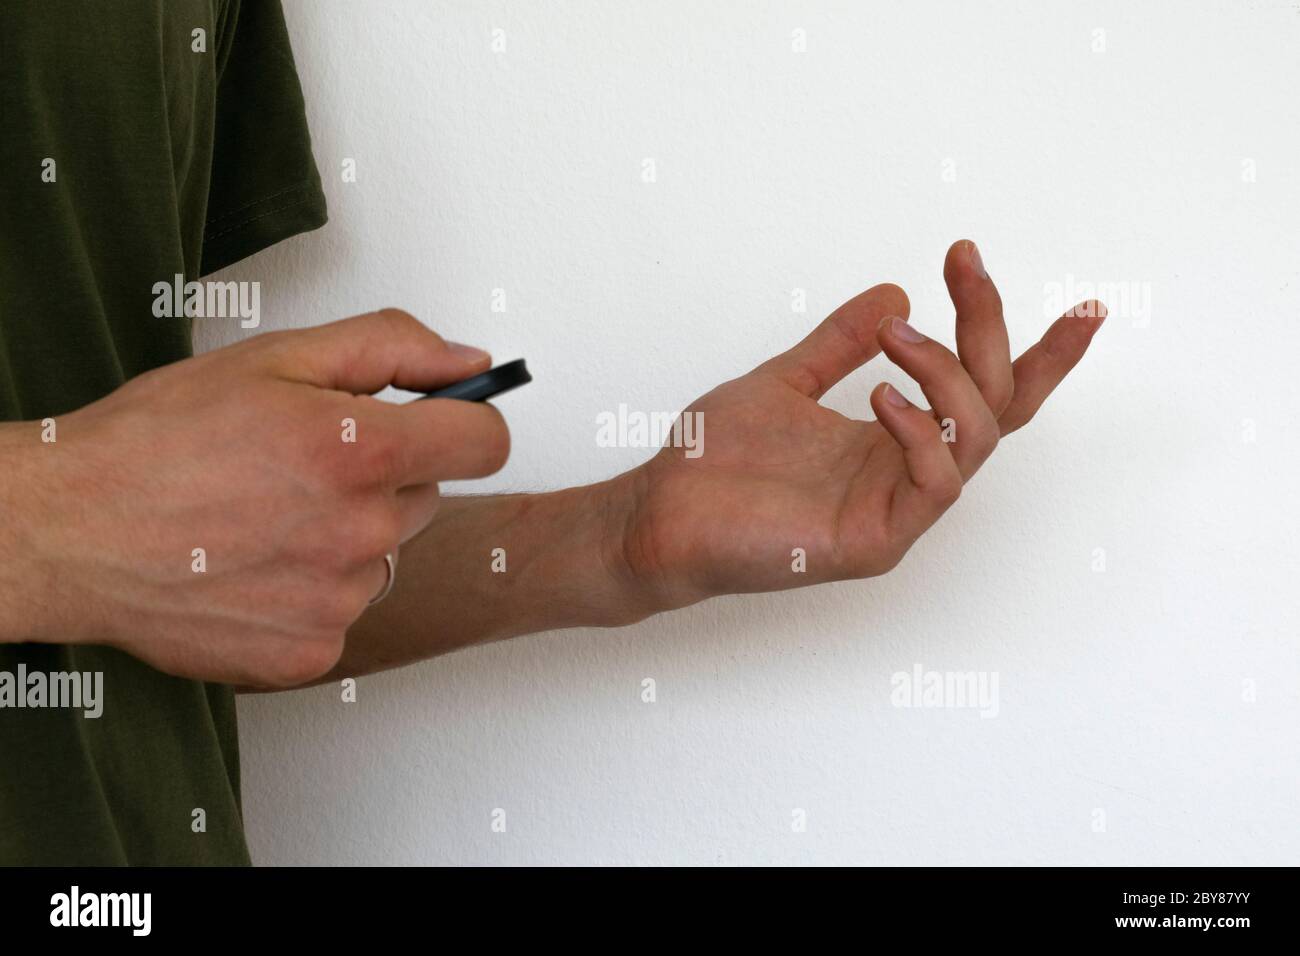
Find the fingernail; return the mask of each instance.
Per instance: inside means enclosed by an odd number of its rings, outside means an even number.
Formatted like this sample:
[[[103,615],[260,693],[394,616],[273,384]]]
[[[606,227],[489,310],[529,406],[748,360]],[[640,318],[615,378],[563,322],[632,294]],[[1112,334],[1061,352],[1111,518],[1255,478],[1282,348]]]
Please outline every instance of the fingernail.
[[[913,343],[918,343],[926,341],[926,337],[912,327],[900,317],[893,317],[890,326],[891,333],[903,341]]]
[[[1098,326],[1102,323],[1109,313],[1104,304],[1096,300],[1087,300],[1076,305],[1065,315],[1069,317],[1095,319]]]
[[[450,351],[468,364],[475,364],[491,360],[488,352],[471,346],[455,342],[447,341],[447,346]]]
[[[969,257],[972,267],[978,276],[982,278],[988,278],[978,247],[972,241],[970,244]]]
[[[911,405],[905,397],[889,384],[885,384],[883,395],[884,400],[893,406],[902,408]]]

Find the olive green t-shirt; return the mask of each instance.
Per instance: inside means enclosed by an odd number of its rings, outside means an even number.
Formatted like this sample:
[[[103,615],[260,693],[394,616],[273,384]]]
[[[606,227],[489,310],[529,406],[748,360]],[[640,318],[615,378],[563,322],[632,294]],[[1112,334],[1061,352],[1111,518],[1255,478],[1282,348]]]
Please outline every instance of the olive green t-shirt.
[[[325,223],[325,204],[311,150],[300,89],[279,0],[4,0],[0,5],[0,421],[33,421],[71,412],[106,395],[137,374],[191,355],[191,319],[155,317],[155,283],[196,279],[282,239]],[[231,688],[167,676],[112,648],[0,643],[0,864],[242,864],[250,862],[242,826],[235,704]],[[99,709],[49,705],[71,700],[74,672],[92,697],[96,673],[102,674]]]

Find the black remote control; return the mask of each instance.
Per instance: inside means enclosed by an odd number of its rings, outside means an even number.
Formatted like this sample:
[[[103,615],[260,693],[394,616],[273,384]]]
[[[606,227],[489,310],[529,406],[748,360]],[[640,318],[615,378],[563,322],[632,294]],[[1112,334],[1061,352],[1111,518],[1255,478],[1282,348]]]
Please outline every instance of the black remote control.
[[[452,399],[467,401],[485,401],[512,389],[528,383],[532,380],[524,359],[518,359],[493,368],[485,372],[457,382],[422,396],[420,400],[429,398]]]

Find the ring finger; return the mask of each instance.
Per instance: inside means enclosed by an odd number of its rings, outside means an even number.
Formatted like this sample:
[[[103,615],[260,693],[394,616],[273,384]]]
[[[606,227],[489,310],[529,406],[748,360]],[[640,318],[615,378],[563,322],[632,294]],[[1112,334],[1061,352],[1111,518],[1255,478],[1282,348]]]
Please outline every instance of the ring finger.
[[[956,355],[942,345],[929,339],[898,317],[890,317],[882,321],[877,336],[887,356],[905,372],[918,382],[944,427],[945,438],[952,446],[952,453],[964,480],[968,480],[995,448],[999,434],[998,424],[976,385]]]

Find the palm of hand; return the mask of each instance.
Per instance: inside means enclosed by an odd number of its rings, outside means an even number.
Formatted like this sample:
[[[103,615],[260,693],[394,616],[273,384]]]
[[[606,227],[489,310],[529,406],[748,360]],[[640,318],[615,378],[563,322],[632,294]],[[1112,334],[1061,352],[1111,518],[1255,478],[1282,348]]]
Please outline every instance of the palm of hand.
[[[907,478],[901,450],[879,423],[855,421],[814,401],[773,375],[757,372],[719,386],[687,409],[702,414],[703,455],[689,459],[682,448],[666,447],[644,468],[644,491],[631,545],[641,568],[669,568],[700,591],[679,595],[683,604],[710,594],[784,589],[817,580],[865,576],[886,571],[901,555],[890,529],[889,504],[899,481]],[[797,547],[809,556],[807,576],[791,572]]]
[[[624,533],[623,551],[629,566],[652,591],[658,607],[679,607],[716,594],[778,590],[822,581],[872,576],[892,569],[912,544],[957,498],[964,483],[993,449],[998,437],[1023,425],[1084,352],[1105,311],[1093,302],[1070,311],[1015,363],[1010,362],[1000,300],[990,281],[970,261],[969,244],[955,244],[944,270],[957,312],[958,357],[934,341],[901,338],[887,318],[908,316],[907,298],[897,286],[877,286],[845,304],[797,346],[741,377],[717,387],[686,409],[702,427],[698,458],[670,444],[634,473],[635,512]],[[877,421],[856,421],[818,403],[826,390],[881,350],[917,379],[935,411],[916,409],[883,384],[871,394]],[[937,419],[952,419],[957,441],[951,441]]]

